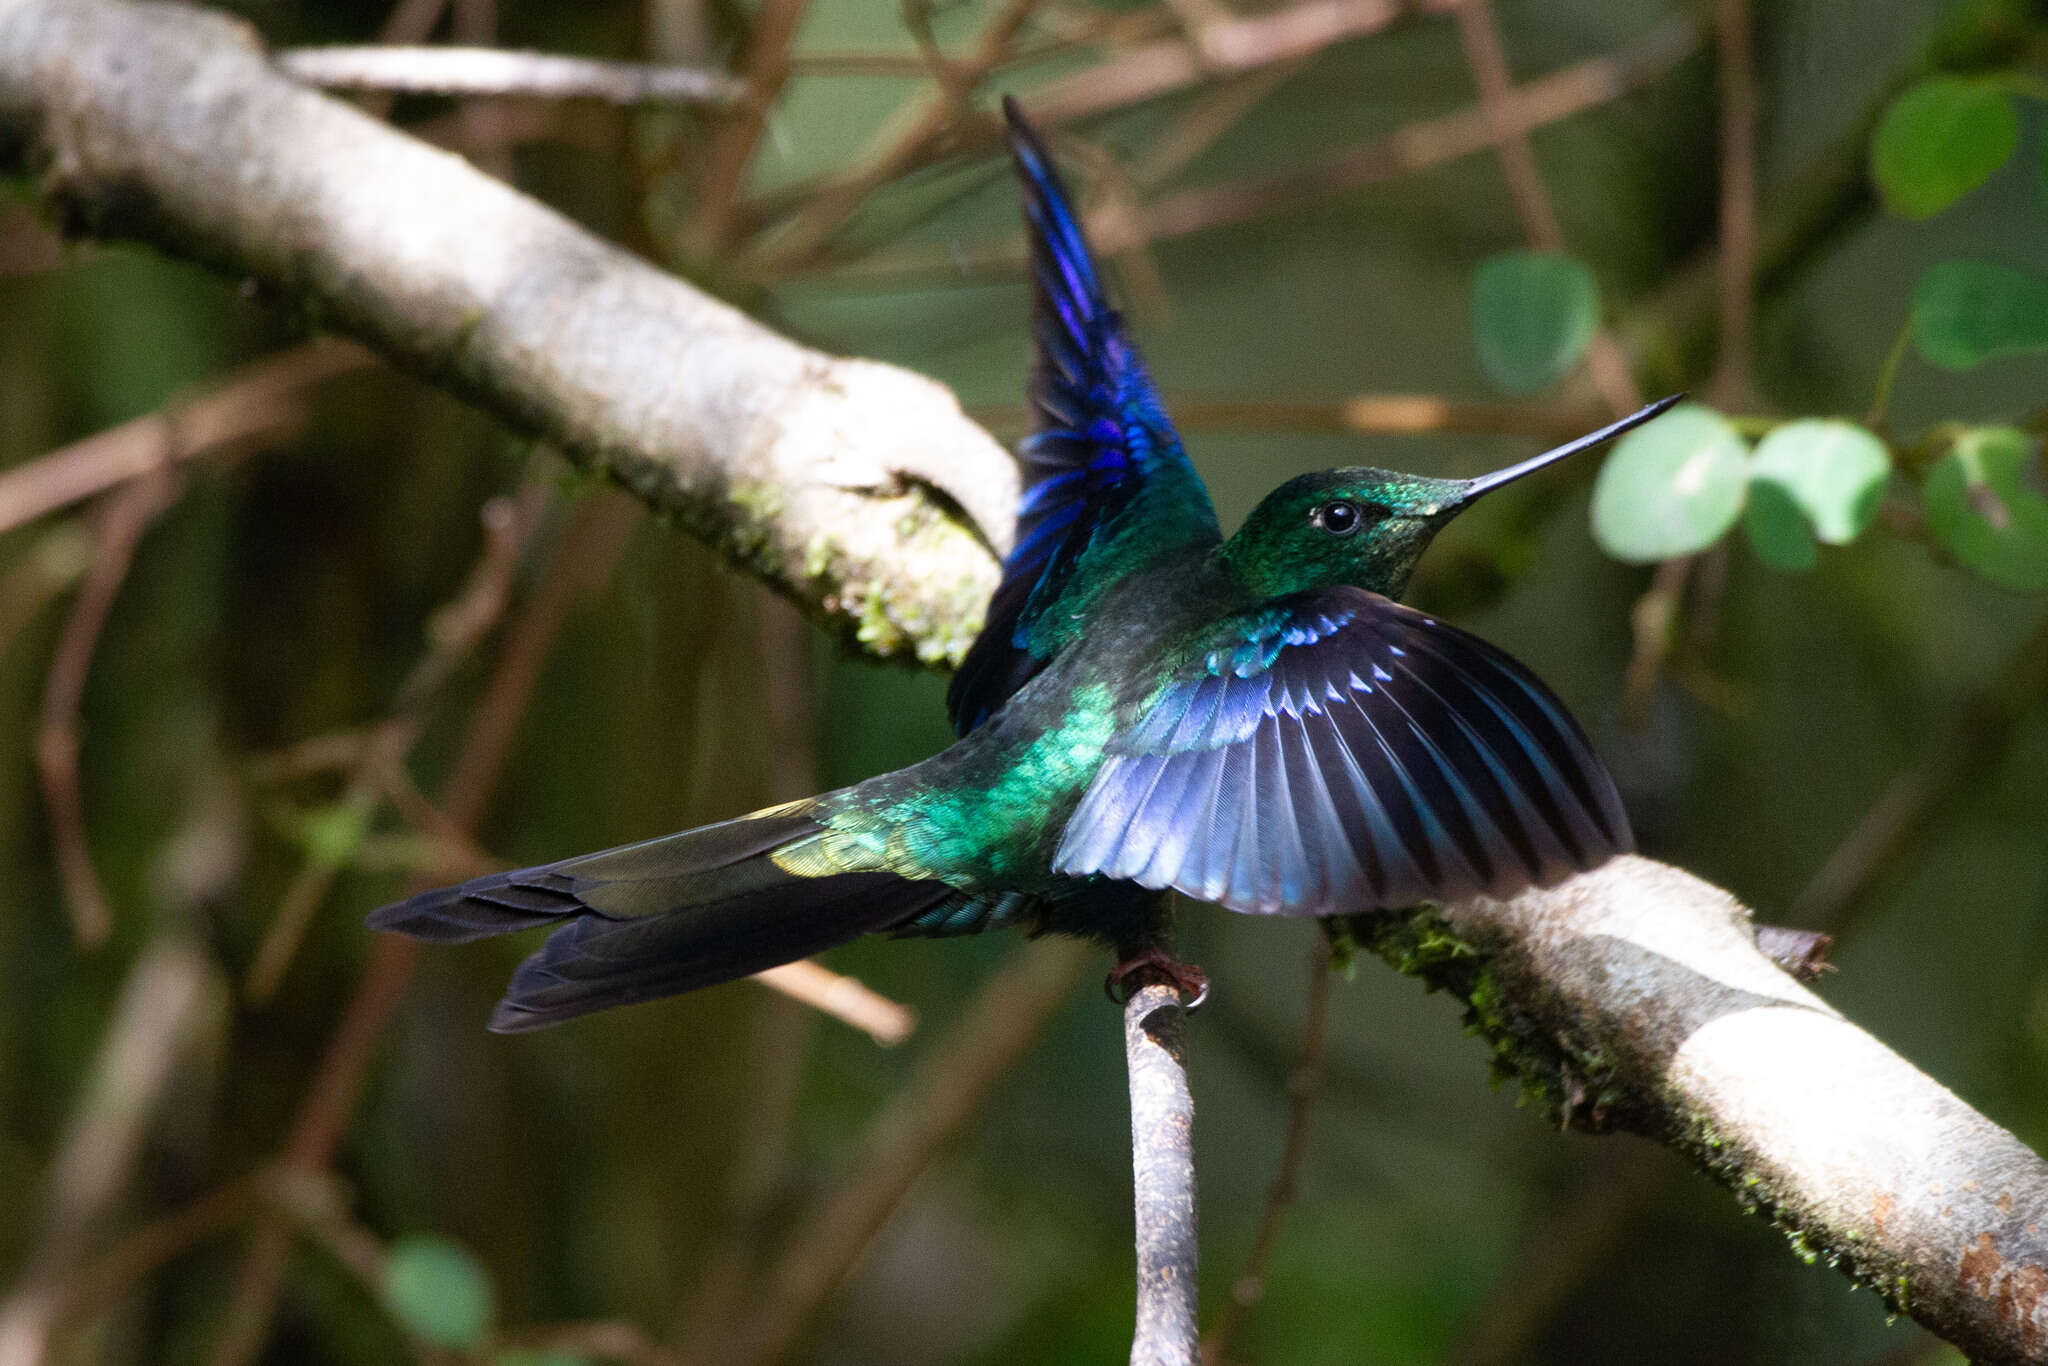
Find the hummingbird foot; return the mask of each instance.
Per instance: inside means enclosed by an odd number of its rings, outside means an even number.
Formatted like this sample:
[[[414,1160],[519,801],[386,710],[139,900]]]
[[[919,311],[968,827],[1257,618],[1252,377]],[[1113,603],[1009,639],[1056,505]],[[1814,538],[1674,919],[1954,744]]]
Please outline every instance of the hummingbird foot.
[[[1155,945],[1120,961],[1104,980],[1105,992],[1114,1003],[1123,1006],[1138,987],[1160,980],[1173,987],[1183,999],[1185,1009],[1191,1012],[1197,1009],[1206,1001],[1210,988],[1209,978],[1199,966],[1178,960]]]

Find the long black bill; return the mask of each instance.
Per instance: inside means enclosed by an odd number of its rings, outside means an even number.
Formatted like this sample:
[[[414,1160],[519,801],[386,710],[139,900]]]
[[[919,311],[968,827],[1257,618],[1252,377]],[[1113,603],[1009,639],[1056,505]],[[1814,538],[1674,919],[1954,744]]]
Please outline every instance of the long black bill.
[[[1666,397],[1591,433],[1501,470],[1466,481],[1458,507],[1462,508],[1481,495],[1619,436],[1658,417],[1681,401],[1686,395],[1681,393]]]

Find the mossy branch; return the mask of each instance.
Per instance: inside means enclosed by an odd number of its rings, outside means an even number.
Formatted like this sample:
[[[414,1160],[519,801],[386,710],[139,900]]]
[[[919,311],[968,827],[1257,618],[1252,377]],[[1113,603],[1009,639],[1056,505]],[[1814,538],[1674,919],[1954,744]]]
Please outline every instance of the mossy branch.
[[[1353,943],[1466,1002],[1467,1025],[1490,1045],[1495,1069],[1569,1128],[1638,1132],[1678,1151],[1786,1232],[1799,1256],[1828,1262],[1983,1363],[2048,1361],[2048,1166],[2019,1141],[1853,1024],[1759,953],[1749,912],[1725,892],[1672,867],[1630,855],[1557,887],[1500,902],[1479,898],[1439,910],[1352,918],[1343,928]]]
[[[269,285],[322,319],[622,484],[872,652],[956,661],[977,629],[1012,522],[1017,483],[1013,461],[935,380],[878,362],[829,356],[799,345],[584,230],[469,165],[282,75],[242,23],[181,5],[0,0],[0,171],[31,171],[44,204],[72,234],[141,240]]]

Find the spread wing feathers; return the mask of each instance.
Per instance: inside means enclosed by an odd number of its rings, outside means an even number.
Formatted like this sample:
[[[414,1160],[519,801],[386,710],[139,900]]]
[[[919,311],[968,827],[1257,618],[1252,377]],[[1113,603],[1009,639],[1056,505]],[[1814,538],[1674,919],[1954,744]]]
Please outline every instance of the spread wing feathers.
[[[1100,530],[1150,482],[1172,481],[1176,497],[1145,530],[1163,546],[1187,537],[1218,538],[1213,511],[1117,315],[1108,305],[1086,243],[1047,152],[1011,100],[1005,102],[1011,147],[1024,194],[1033,280],[1032,322],[1037,355],[1028,390],[1036,430],[1019,446],[1024,478],[1014,542],[984,628],[948,691],[949,712],[959,734],[974,729],[1042,668],[1050,651],[1032,640],[1032,626],[1059,593]]]
[[[1305,595],[1282,613],[1240,620],[1232,634],[1165,690],[1117,742],[1066,827],[1053,866],[1063,874],[1097,873],[1259,914],[1331,915],[1548,885],[1633,847],[1626,816],[1612,782],[1578,725],[1551,692],[1524,667],[1484,641],[1374,594],[1348,587]]]
[[[871,932],[891,930],[926,913],[952,893],[949,887],[870,870],[809,877],[788,870],[776,854],[817,840],[824,829],[799,807],[776,808],[751,816],[554,864],[486,877],[427,893],[372,914],[370,926],[436,942],[455,942],[548,925],[559,926],[538,951],[521,963],[490,1024],[497,1032],[519,1032],[553,1024],[598,1009],[689,991],[783,964]]]

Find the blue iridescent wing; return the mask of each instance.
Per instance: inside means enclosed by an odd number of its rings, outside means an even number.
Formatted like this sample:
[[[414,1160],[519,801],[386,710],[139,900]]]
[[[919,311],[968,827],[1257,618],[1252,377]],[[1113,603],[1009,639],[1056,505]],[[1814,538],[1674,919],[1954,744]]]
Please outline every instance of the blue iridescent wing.
[[[1103,874],[1257,914],[1332,915],[1549,885],[1633,847],[1627,819],[1611,779],[1573,718],[1545,686],[1513,658],[1474,636],[1365,590],[1338,587],[1286,600],[1228,623],[1118,738],[1066,827],[1053,866],[1061,874]]]
[[[982,631],[947,693],[949,712],[959,734],[974,729],[1045,665],[1066,641],[1042,622],[1072,584],[1087,553],[1129,529],[1145,543],[1123,548],[1141,553],[1220,537],[1212,507],[1101,284],[1089,251],[1051,160],[1012,102],[1005,101],[1012,151],[1024,194],[1034,287],[1032,316],[1036,356],[1028,392],[1035,430],[1019,447],[1024,477],[1014,543]],[[1129,562],[1090,568],[1128,570]],[[1142,519],[1124,517],[1142,504]]]

